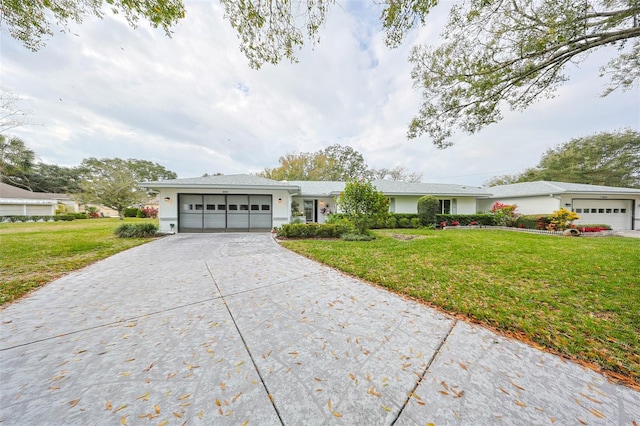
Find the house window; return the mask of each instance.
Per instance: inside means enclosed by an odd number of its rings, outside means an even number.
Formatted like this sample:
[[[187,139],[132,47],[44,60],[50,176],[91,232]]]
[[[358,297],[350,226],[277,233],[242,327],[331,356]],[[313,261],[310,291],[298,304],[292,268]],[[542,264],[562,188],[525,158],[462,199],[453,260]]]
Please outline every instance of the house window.
[[[451,200],[446,199],[444,200],[439,200],[441,214],[451,214]]]
[[[621,209],[620,208],[620,213],[626,214],[627,209],[625,208]]]
[[[207,204],[206,206],[206,210],[215,210],[215,204]]]
[[[577,213],[582,213],[582,209],[580,208],[576,208],[575,211]]]
[[[270,205],[268,204],[264,204],[262,205],[261,206],[261,210],[264,211],[270,211]]]
[[[228,207],[230,211],[236,211],[238,210],[238,206],[236,205],[230,204]]]
[[[593,208],[591,209],[591,213],[597,213],[597,209]]]
[[[615,213],[619,213],[620,211],[620,210],[616,208],[617,209],[613,209],[614,214]]]
[[[201,204],[196,204],[195,206],[195,210],[203,210],[203,205]]]
[[[260,206],[256,204],[252,204],[251,207],[251,211],[259,211],[259,208]]]
[[[604,213],[604,209],[600,208],[599,210],[598,208],[598,213]]]
[[[226,210],[226,205],[224,204],[218,204],[218,210],[222,210],[222,211]]]
[[[612,213],[612,209],[608,208],[606,209],[606,213]]]
[[[248,211],[249,209],[249,205],[242,204],[241,206],[240,204],[240,210],[244,211]]]

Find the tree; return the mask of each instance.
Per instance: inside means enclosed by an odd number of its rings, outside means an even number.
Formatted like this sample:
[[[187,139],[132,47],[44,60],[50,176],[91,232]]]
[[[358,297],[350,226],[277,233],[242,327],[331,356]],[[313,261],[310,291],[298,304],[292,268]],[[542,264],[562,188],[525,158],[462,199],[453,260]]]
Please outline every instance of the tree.
[[[182,0],[81,0],[47,1],[3,0],[0,4],[0,30],[9,33],[12,37],[21,41],[26,48],[35,51],[45,45],[45,37],[53,36],[53,23],[61,25],[63,30],[68,30],[68,24],[71,20],[80,23],[88,16],[104,17],[103,6],[107,5],[115,13],[122,13],[131,26],[135,27],[141,18],[147,19],[153,28],[161,27],[168,36],[171,32],[170,28],[185,16],[184,6]]]
[[[2,133],[13,128],[24,125],[27,121],[27,117],[28,113],[16,106],[20,99],[18,96],[5,89],[0,89],[0,133]]]
[[[363,157],[359,152],[348,146],[343,146],[335,144],[314,153],[287,154],[279,158],[280,166],[272,169],[267,168],[256,175],[275,180],[304,180],[327,181],[343,181],[351,179],[368,178],[369,172]]]
[[[536,167],[528,169],[519,174],[492,178],[489,184],[504,182],[514,183],[544,180],[622,187],[640,188],[640,132],[628,129],[612,133],[606,132],[574,139],[555,148],[547,150]]]
[[[411,182],[418,183],[422,181],[422,173],[413,172],[409,172],[405,166],[397,166],[392,169],[383,168],[379,169],[371,169],[370,174],[372,180],[380,179],[384,179],[396,181]]]
[[[10,137],[0,134],[0,175],[1,181],[9,184],[31,190],[28,184],[27,175],[32,172],[35,161],[35,153],[27,147],[22,139],[15,137]]]
[[[35,192],[64,193],[71,194],[80,192],[80,178],[81,170],[77,167],[70,167],[41,163],[34,165],[33,172],[28,174],[27,178],[30,188]]]
[[[143,204],[154,194],[146,191],[138,186],[138,182],[165,179],[172,179],[176,177],[175,173],[168,170],[158,164],[143,160],[128,159],[124,160],[118,158],[110,159],[103,159],[89,158],[84,160],[80,166],[82,181],[80,185],[82,192],[77,195],[77,199],[84,204],[90,203],[103,205],[117,211],[120,219],[123,219],[124,209],[136,204]]]
[[[442,35],[444,42],[435,48],[427,45],[415,46],[410,56],[414,86],[422,92],[423,104],[409,125],[408,138],[414,138],[426,133],[440,149],[449,146],[453,130],[459,128],[471,134],[502,118],[501,110],[505,105],[521,111],[540,98],[552,96],[558,87],[567,80],[564,72],[568,63],[577,63],[602,46],[615,46],[620,53],[601,68],[601,75],[609,74],[611,79],[604,95],[618,89],[627,90],[640,80],[640,24],[640,3],[636,0],[469,0],[455,2],[450,9],[449,22]],[[301,1],[247,0],[242,2],[222,0],[228,19],[239,34],[242,50],[253,67],[258,68],[264,63],[276,63],[284,59],[295,61],[297,51],[307,39],[314,43],[319,42],[319,29],[327,18],[329,8],[334,2]],[[426,23],[429,12],[438,4],[438,0],[384,0],[381,19],[388,47],[397,47],[409,31]]]
[[[337,199],[337,203],[340,210],[346,214],[349,219],[353,222],[360,234],[364,234],[372,222],[384,222],[388,214],[389,208],[389,201],[382,192],[377,191],[373,184],[369,181],[365,180],[350,180],[345,186],[344,190]]]

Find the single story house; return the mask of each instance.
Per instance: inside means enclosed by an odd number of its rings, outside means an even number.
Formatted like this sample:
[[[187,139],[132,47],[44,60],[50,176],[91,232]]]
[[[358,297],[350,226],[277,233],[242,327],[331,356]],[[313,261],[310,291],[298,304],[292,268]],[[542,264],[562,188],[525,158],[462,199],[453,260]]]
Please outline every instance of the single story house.
[[[324,181],[276,181],[251,175],[239,174],[176,179],[141,183],[143,187],[158,191],[160,230],[164,232],[200,232],[267,231],[291,222],[295,214],[302,216],[306,222],[324,222],[328,214],[336,212],[335,200],[344,189],[346,182]],[[424,195],[433,195],[439,199],[441,213],[470,214],[489,210],[495,202],[518,205],[518,212],[524,214],[548,214],[562,207],[575,211],[582,217],[577,223],[595,223],[608,224],[614,229],[640,229],[640,189],[622,188],[555,182],[532,182],[492,187],[483,187],[448,184],[414,183],[384,180],[377,180],[372,182],[376,188],[390,198],[390,211],[397,213],[417,213],[417,200]]]
[[[44,193],[34,192],[0,182],[0,216],[54,216],[59,206],[74,212],[78,210],[75,201],[69,196],[65,194],[51,193]]]
[[[574,224],[606,224],[617,230],[640,229],[640,189],[569,183],[562,182],[536,181],[490,187],[491,197],[479,200],[479,206],[482,211],[488,211],[495,202],[518,205],[517,212],[523,214],[547,214],[562,208],[576,212],[580,218]]]
[[[344,190],[345,182],[303,181],[276,181],[250,175],[220,175],[140,183],[141,186],[159,191],[159,210],[160,230],[164,232],[215,232],[238,231],[268,231],[275,227],[291,222],[294,212],[300,212],[307,222],[324,222],[327,215],[336,211],[335,198]],[[461,185],[414,183],[378,180],[373,182],[374,186],[390,198],[390,211],[398,213],[417,213],[417,199],[427,194],[439,197],[442,213],[475,213],[477,209],[477,199],[491,195],[486,188]]]

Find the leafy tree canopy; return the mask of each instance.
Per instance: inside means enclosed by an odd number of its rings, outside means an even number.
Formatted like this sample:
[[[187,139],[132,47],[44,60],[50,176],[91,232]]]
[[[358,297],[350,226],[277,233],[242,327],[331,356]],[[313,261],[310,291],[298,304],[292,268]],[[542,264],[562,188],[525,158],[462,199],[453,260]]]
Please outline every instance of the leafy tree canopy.
[[[489,186],[542,180],[567,182],[620,187],[640,188],[640,132],[628,129],[612,133],[606,132],[574,139],[555,148],[547,150],[536,167],[528,169],[519,174],[499,176],[493,178],[485,184]]]
[[[454,129],[473,133],[502,118],[501,109],[505,106],[518,110],[525,109],[537,99],[552,96],[558,87],[567,80],[564,72],[568,63],[578,63],[601,46],[615,46],[620,53],[601,68],[601,75],[610,74],[610,84],[603,94],[619,89],[629,89],[640,80],[640,24],[640,3],[634,0],[459,0],[451,3],[449,18],[439,46],[419,45],[414,47],[409,59],[413,66],[412,76],[415,88],[422,92],[423,104],[409,126],[408,137],[414,138],[426,133],[439,148],[449,147]],[[238,32],[242,50],[253,67],[258,68],[265,63],[277,63],[284,59],[295,61],[297,52],[307,39],[314,43],[319,42],[319,31],[334,1],[294,0],[275,1],[271,0],[221,0],[230,23]],[[439,2],[435,0],[384,0],[379,3],[382,9],[380,17],[388,47],[398,46],[409,31],[426,23],[428,14]]]
[[[102,17],[104,13],[103,6],[107,6],[115,13],[121,13],[134,28],[140,19],[145,19],[154,27],[161,27],[168,36],[171,32],[170,28],[185,16],[183,0],[75,0],[53,1],[11,0],[1,0],[0,5],[0,30],[8,33],[14,38],[21,41],[26,48],[35,51],[44,46],[47,38],[53,36],[53,26],[58,23],[66,32],[70,20],[79,23],[88,16]]]
[[[117,211],[122,220],[124,209],[136,204],[144,204],[153,193],[146,191],[138,186],[138,182],[165,179],[175,179],[177,175],[158,164],[149,161],[132,159],[124,160],[118,158],[104,159],[89,158],[84,160],[79,167],[81,171],[81,179],[80,188],[82,192],[77,195],[78,200],[85,204],[100,204],[111,208]]]
[[[422,175],[418,173],[409,173],[404,166],[398,166],[392,169],[369,169],[362,154],[350,147],[334,144],[323,150],[311,153],[287,154],[279,158],[280,166],[275,168],[266,168],[261,172],[257,173],[258,176],[276,180],[330,181],[345,181],[355,179],[385,179],[415,182],[421,181]]]
[[[2,182],[26,189],[31,189],[26,182],[26,176],[32,171],[35,161],[35,155],[34,151],[28,148],[22,139],[15,137],[10,137],[0,134],[0,177]]]

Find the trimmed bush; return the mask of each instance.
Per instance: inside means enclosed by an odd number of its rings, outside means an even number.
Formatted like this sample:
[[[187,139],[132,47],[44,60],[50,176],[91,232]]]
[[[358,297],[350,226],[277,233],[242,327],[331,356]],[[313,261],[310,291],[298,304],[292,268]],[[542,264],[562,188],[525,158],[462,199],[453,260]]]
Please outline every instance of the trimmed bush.
[[[401,228],[411,228],[411,222],[409,218],[403,217],[398,221],[398,226]]]
[[[343,220],[338,223],[330,223],[320,224],[316,223],[284,224],[278,231],[278,236],[285,238],[338,238],[345,233],[352,232],[353,228],[348,221]]]
[[[123,212],[123,216],[126,217],[138,217],[138,212],[139,214],[140,209],[136,208],[125,208]]]
[[[126,223],[118,226],[114,231],[115,235],[121,238],[147,238],[155,236],[158,230],[158,226],[154,224],[148,223],[142,223],[130,224]]]
[[[439,200],[435,197],[431,195],[427,195],[420,198],[417,205],[418,217],[422,225],[437,224],[437,219],[436,217],[440,210]]]
[[[385,226],[388,229],[393,229],[397,227],[397,221],[395,217],[391,216],[388,218],[387,218]]]
[[[412,218],[410,221],[412,227],[417,229],[422,227],[421,220],[422,219],[416,218]]]
[[[60,214],[62,215],[57,215],[53,217],[54,219],[54,221],[71,221],[75,219],[76,219],[75,214]]]

